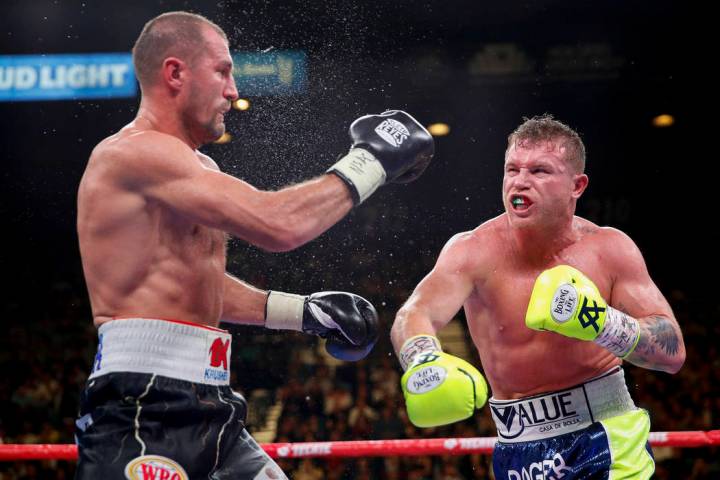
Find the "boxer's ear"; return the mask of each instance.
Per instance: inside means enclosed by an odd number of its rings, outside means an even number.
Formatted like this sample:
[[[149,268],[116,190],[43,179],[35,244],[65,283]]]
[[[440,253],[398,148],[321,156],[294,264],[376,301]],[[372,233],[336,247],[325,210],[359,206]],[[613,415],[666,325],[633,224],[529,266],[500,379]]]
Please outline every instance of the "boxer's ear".
[[[168,57],[163,62],[161,70],[162,77],[166,85],[168,85],[172,90],[177,91],[182,87],[186,80],[187,66],[185,62],[175,57]]]
[[[576,199],[580,197],[583,193],[587,187],[589,183],[589,177],[585,174],[575,174],[573,180],[574,183],[573,188],[572,197]]]

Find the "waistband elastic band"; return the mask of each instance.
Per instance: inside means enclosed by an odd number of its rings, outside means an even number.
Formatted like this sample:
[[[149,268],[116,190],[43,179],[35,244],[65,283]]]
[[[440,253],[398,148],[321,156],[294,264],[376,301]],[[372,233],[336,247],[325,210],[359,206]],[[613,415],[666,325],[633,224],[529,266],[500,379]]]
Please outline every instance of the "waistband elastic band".
[[[553,437],[585,428],[595,422],[621,414],[636,408],[627,388],[622,368],[616,367],[611,370],[576,387],[517,400],[497,400],[492,397],[489,401],[490,409],[498,431],[498,441],[502,443],[513,443],[530,441]]]
[[[229,385],[230,371],[231,336],[227,331],[211,327],[184,322],[165,320],[137,318],[115,319],[101,325],[98,330],[99,338],[98,349],[89,380],[114,372],[129,372],[154,374],[200,384],[217,385]]]

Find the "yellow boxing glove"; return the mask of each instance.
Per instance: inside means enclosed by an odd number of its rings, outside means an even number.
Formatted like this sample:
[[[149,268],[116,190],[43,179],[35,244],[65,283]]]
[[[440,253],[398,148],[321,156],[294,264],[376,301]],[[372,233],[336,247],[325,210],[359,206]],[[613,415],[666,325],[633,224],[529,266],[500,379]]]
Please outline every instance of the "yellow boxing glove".
[[[466,361],[441,351],[437,338],[427,335],[413,337],[405,342],[400,354],[401,362],[407,358],[407,352],[411,350],[414,354],[401,380],[401,386],[406,402],[408,417],[416,427],[431,427],[449,424],[468,418],[486,403],[488,394],[486,382],[478,370]]]
[[[607,305],[594,283],[580,271],[568,265],[561,265],[542,272],[536,280],[531,296],[525,319],[526,326],[532,329],[552,331],[569,337],[587,341],[593,341],[607,349],[617,356],[625,358],[633,351],[639,340],[639,325],[637,320]]]

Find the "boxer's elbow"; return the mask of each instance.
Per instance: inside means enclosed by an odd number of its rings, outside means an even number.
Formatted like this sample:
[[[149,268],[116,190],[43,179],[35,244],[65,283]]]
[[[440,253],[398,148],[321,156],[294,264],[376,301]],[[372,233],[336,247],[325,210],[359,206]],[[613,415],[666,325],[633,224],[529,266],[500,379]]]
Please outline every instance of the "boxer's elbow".
[[[285,252],[293,250],[303,245],[313,239],[314,237],[308,234],[308,229],[304,224],[303,219],[297,218],[290,216],[277,216],[269,227],[270,246],[266,249],[273,252]]]
[[[682,348],[673,354],[669,354],[660,358],[656,358],[655,361],[648,364],[648,368],[664,372],[670,374],[675,374],[679,372],[684,364],[686,355],[685,354],[685,349]]]
[[[227,215],[224,220],[225,226],[224,230],[230,232],[257,247],[268,252],[285,252],[295,249],[313,239],[305,233],[307,229],[303,225],[303,221],[288,214],[281,209],[275,208],[271,205],[265,205],[254,208],[244,208],[236,215]]]
[[[284,225],[271,225],[268,226],[255,244],[260,248],[266,251],[274,253],[288,252],[297,248],[305,243],[309,240],[302,237],[295,230],[288,228]]]
[[[686,354],[684,346],[683,346],[676,355],[674,355],[670,358],[665,370],[667,373],[674,374],[678,373],[684,364],[686,358]]]
[[[237,237],[265,251],[274,253],[281,252],[286,252],[294,249],[308,241],[297,234],[293,229],[268,215],[259,215],[249,222],[245,219],[236,219],[231,217],[227,217],[220,221],[216,227]]]
[[[313,240],[318,236],[316,223],[312,218],[288,216],[290,217],[283,217],[283,220],[278,221],[272,230],[272,234],[273,244],[271,250],[278,252],[286,252],[300,247]]]
[[[279,253],[288,252],[293,250],[307,242],[304,242],[289,238],[276,238],[271,241],[260,247],[264,250],[271,253]]]
[[[664,350],[669,354],[665,371],[668,373],[673,374],[677,373],[681,369],[685,362],[686,358],[686,350],[682,333],[680,332],[678,327],[677,334],[677,342],[674,346],[677,348],[673,349],[668,347]]]
[[[312,240],[323,231],[320,227],[320,219],[309,214],[297,205],[289,201],[285,196],[279,195],[275,192],[270,192],[269,200],[263,207],[259,213],[258,220],[265,234],[265,244],[260,247],[272,252],[284,252],[296,249]]]

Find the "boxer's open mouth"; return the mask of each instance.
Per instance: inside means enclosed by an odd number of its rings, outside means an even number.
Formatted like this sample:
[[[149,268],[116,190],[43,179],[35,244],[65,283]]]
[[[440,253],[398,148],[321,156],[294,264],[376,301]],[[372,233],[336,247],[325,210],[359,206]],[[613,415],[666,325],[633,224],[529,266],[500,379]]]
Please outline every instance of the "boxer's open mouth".
[[[511,203],[514,209],[518,211],[523,211],[528,209],[533,203],[528,197],[521,195],[513,195],[511,198]]]

